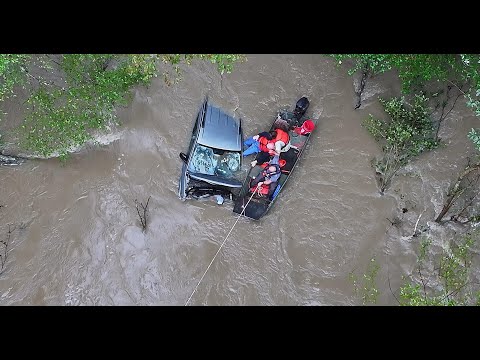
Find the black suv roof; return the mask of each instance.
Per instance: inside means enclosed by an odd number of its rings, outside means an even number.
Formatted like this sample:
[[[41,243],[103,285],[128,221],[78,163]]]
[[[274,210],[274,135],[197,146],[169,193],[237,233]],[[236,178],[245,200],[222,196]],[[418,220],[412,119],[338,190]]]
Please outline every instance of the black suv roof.
[[[222,110],[212,105],[207,104],[207,109],[198,134],[198,143],[205,146],[231,151],[241,151],[242,147],[242,140],[240,120],[236,120],[222,111]]]

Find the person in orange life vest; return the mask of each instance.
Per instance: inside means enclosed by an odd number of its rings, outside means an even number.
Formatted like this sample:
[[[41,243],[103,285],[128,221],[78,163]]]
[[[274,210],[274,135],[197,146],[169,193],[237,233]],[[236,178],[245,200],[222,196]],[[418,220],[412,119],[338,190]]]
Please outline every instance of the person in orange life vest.
[[[265,145],[265,150],[260,152],[257,156],[256,159],[251,162],[251,166],[253,167],[258,163],[262,164],[269,161],[271,157],[272,156],[276,155],[274,141],[273,139],[272,141],[268,142],[266,146]]]
[[[267,152],[272,149],[267,147],[270,141],[277,136],[277,132],[262,132],[257,135],[248,138],[244,141],[244,145],[248,148],[244,150],[243,155],[244,157],[264,151]]]
[[[290,138],[288,132],[287,132],[279,128],[275,130],[276,134],[277,135],[274,137],[275,151],[278,156],[282,152],[288,151],[290,147]]]
[[[267,167],[255,178],[250,183],[251,189],[257,186],[268,185],[269,187],[268,196],[270,197],[274,192],[281,174],[281,171],[279,163],[279,156],[275,155],[273,159],[269,163]]]
[[[271,141],[266,145],[267,149],[262,149],[262,151],[257,157],[257,159],[251,162],[251,166],[253,167],[260,163],[260,164],[268,161],[272,155],[276,155],[280,156],[281,152],[285,152],[289,150],[291,146],[290,141],[289,133],[279,128],[278,128],[270,132],[273,137]],[[274,152],[272,148],[271,143],[275,144],[274,145]]]

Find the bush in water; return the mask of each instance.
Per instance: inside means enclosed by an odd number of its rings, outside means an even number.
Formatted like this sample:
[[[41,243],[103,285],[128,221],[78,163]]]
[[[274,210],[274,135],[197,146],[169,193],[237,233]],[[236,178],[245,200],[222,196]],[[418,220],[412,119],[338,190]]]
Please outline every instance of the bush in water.
[[[439,140],[436,139],[436,132],[429,114],[427,103],[428,99],[421,95],[415,95],[413,105],[409,104],[404,97],[400,98],[393,98],[389,100],[380,100],[389,118],[385,120],[376,119],[371,115],[364,121],[363,125],[376,140],[382,145],[383,157],[379,159],[374,159],[373,164],[377,174],[381,193],[386,190],[395,174],[413,158],[426,151],[436,148],[439,144]]]
[[[468,106],[472,108],[476,115],[480,116],[480,54],[331,54],[337,60],[338,64],[353,61],[353,65],[348,71],[350,75],[361,69],[373,75],[383,73],[390,70],[395,69],[402,83],[402,89],[404,93],[414,92],[420,88],[426,83],[432,81],[440,83],[447,83],[458,88],[466,99]],[[480,149],[480,142],[476,141],[478,137],[477,130],[473,129],[469,137],[474,143],[479,151]],[[462,90],[463,86],[459,84],[466,84],[466,89]]]
[[[45,156],[49,156],[57,152],[64,159],[70,150],[79,146],[92,139],[92,132],[96,130],[107,130],[110,125],[116,124],[115,107],[121,105],[126,106],[131,98],[131,89],[138,85],[148,85],[153,77],[157,77],[158,65],[160,60],[173,66],[176,73],[180,74],[179,63],[183,62],[189,64],[195,58],[215,63],[221,73],[231,72],[233,63],[245,59],[241,55],[225,54],[192,54],[188,55],[174,54],[169,55],[143,54],[77,54],[55,55],[38,55],[32,56],[7,54],[0,56],[0,102],[9,95],[14,93],[15,85],[20,84],[27,95],[25,117],[19,133],[22,140],[20,145],[26,150]]]

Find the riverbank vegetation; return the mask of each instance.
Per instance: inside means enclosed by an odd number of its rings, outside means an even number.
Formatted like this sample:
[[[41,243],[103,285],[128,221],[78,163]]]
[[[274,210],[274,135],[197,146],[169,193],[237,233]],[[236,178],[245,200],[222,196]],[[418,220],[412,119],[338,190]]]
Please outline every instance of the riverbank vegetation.
[[[235,62],[244,60],[245,56],[230,54],[168,54],[164,55],[132,54],[76,54],[54,55],[26,55],[4,54],[0,56],[0,103],[10,97],[16,97],[18,93],[26,94],[26,99],[22,100],[24,118],[20,127],[15,130],[20,140],[18,147],[31,155],[47,157],[55,155],[65,158],[70,151],[93,139],[92,134],[96,131],[104,131],[117,122],[115,107],[127,105],[131,99],[131,90],[136,86],[147,86],[153,78],[159,76],[159,64],[168,65],[161,74],[168,85],[177,82],[181,79],[181,64],[191,64],[193,60],[207,61],[216,64],[220,73],[230,73]]]
[[[422,95],[416,95],[413,100],[413,104],[409,104],[404,97],[398,98],[393,98],[389,100],[379,99],[390,119],[384,120],[375,118],[371,115],[364,121],[364,125],[369,132],[382,146],[383,156],[379,159],[374,159],[372,165],[374,166],[380,190],[382,194],[390,184],[395,174],[413,158],[426,151],[436,148],[439,144],[436,134],[427,106],[428,99]]]
[[[406,94],[425,93],[425,85],[434,83],[442,87],[446,85],[457,88],[466,99],[467,104],[477,116],[480,116],[480,54],[336,54],[332,55],[337,61],[339,65],[345,62],[351,64],[348,70],[349,75],[354,75],[358,70],[362,72],[363,88],[365,84],[366,78],[393,70],[397,71],[402,87],[402,92]],[[474,142],[475,146],[480,150],[480,132],[473,128],[469,135],[470,140]]]
[[[387,116],[382,120],[369,115],[363,124],[368,131],[382,146],[383,156],[371,162],[377,176],[380,193],[384,193],[400,169],[423,152],[433,150],[442,144],[439,132],[442,123],[454,108],[459,98],[463,97],[476,116],[480,116],[480,54],[343,54],[333,56],[339,64],[346,62],[350,65],[348,71],[350,75],[360,73],[361,79],[355,92],[358,98],[356,108],[361,106],[361,93],[364,89],[368,78],[392,70],[397,71],[402,87],[401,98],[380,99]],[[480,221],[480,213],[476,201],[479,193],[480,161],[477,153],[471,158],[459,158],[458,162],[463,164],[458,176],[445,191],[444,204],[439,214],[433,220],[438,224],[445,224],[450,221],[463,226],[467,233],[452,238],[448,243],[438,244],[441,250],[431,251],[431,246],[435,239],[428,225],[421,231],[417,231],[419,216],[413,234],[409,239],[419,239],[418,261],[414,271],[404,278],[404,284],[392,294],[400,305],[480,305],[480,289],[471,275],[472,259],[479,234],[474,225]],[[352,275],[354,289],[364,304],[377,302],[376,278],[379,268],[376,262],[369,264],[359,283],[358,277]],[[476,129],[471,129],[467,136],[480,152],[480,132]]]
[[[480,305],[480,288],[471,275],[472,267],[473,247],[479,236],[478,230],[457,237],[451,240],[437,257],[429,249],[432,245],[432,240],[427,238],[421,239],[418,254],[418,262],[412,273],[404,278],[404,284],[400,287],[398,300],[401,305],[414,306],[431,306]]]
[[[161,77],[168,87],[181,80],[181,69],[195,61],[206,61],[215,64],[221,74],[231,72],[235,63],[246,59],[243,55],[227,54],[78,54],[52,55],[0,54],[0,103],[17,98],[22,108],[22,121],[14,131],[19,141],[17,147],[32,156],[68,158],[69,152],[94,139],[94,134],[99,131],[107,131],[118,122],[115,112],[118,107],[129,105],[134,87],[148,86],[155,77]],[[464,98],[474,114],[480,117],[480,54],[341,54],[333,56],[340,65],[349,64],[348,71],[351,75],[361,73],[356,92],[357,99],[355,110],[361,107],[362,93],[370,78],[389,71],[396,71],[402,85],[402,96],[389,99],[379,99],[385,111],[384,118],[368,115],[362,124],[381,146],[382,156],[372,161],[380,192],[385,193],[400,170],[425,152],[437,149],[443,143],[439,135],[442,123],[451,113],[460,98]],[[419,226],[420,214],[410,239],[417,247],[417,263],[413,272],[403,279],[402,285],[392,293],[400,305],[452,305],[479,304],[479,291],[472,274],[472,260],[479,235],[472,226],[480,221],[480,211],[477,205],[480,174],[480,158],[464,159],[458,158],[461,170],[445,192],[443,207],[429,220],[440,226],[453,223],[467,229],[466,233],[453,237],[448,243],[439,244],[427,226]],[[376,279],[381,269],[377,261],[372,259],[362,277],[351,276],[355,290],[364,304],[376,303],[380,294],[376,288]],[[9,226],[7,240],[0,241],[0,273],[5,267],[12,230]],[[147,204],[134,202],[143,232],[147,226]],[[480,130],[472,129],[465,140],[473,143],[480,152]],[[0,161],[16,163],[15,159],[0,156]],[[398,227],[400,219],[390,223]]]
[[[393,297],[400,306],[441,306],[480,305],[480,285],[473,276],[472,259],[476,255],[475,246],[480,236],[480,230],[472,230],[455,237],[443,247],[439,247],[438,243],[425,235],[418,237],[417,262],[410,273],[402,277],[402,282],[398,289],[391,289],[390,278],[386,279]],[[359,276],[353,272],[349,274],[353,285],[355,295],[361,300],[363,305],[377,305],[379,295],[378,284],[378,274],[381,268],[376,259],[372,257],[366,268],[365,272]],[[430,248],[434,246],[438,247],[434,251]]]

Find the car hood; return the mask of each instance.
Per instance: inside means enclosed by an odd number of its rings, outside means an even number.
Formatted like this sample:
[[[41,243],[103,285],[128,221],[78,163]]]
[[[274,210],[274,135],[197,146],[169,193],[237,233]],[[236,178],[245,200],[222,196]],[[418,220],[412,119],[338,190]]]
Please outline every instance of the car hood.
[[[204,181],[211,184],[223,186],[235,188],[239,188],[242,187],[242,183],[239,181],[235,179],[230,179],[222,178],[217,176],[198,173],[189,173],[190,177],[197,180]]]

